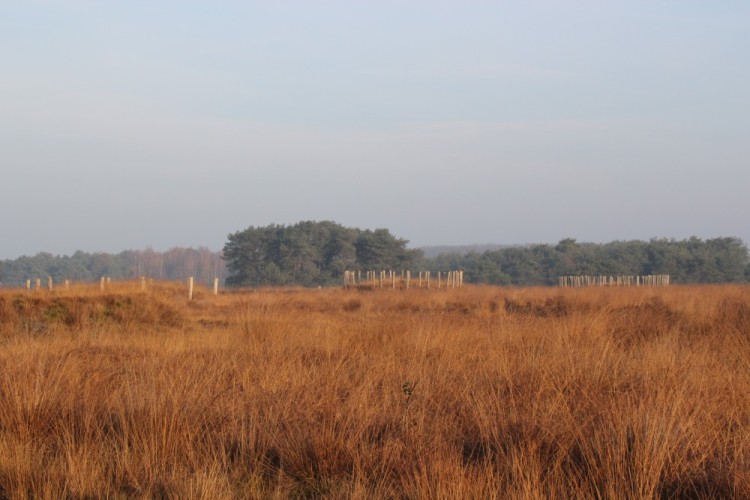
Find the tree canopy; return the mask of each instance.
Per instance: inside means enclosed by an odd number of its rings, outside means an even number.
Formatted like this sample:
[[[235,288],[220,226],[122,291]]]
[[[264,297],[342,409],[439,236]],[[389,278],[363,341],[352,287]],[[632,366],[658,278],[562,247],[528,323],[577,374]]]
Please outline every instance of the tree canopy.
[[[305,221],[292,225],[272,225],[261,227],[251,227],[229,235],[223,251],[229,273],[226,283],[231,286],[287,285],[322,286],[340,282],[345,270],[405,269],[417,265],[422,256],[421,250],[406,249],[408,241],[394,236],[386,229],[366,230],[346,227],[331,221]]]
[[[747,247],[740,239],[729,237],[703,240],[694,236],[685,240],[663,239],[653,239],[649,241],[617,241],[603,244],[579,243],[573,239],[564,239],[554,246],[545,244],[488,251],[481,254],[471,253],[461,256],[440,256],[431,263],[430,267],[455,268],[464,269],[467,282],[506,285],[555,285],[559,276],[570,275],[634,275],[669,274],[674,283],[746,283],[750,277],[750,266]]]
[[[24,256],[11,260],[0,261],[0,284],[7,286],[22,286],[27,279],[43,279],[51,276],[56,283],[67,279],[77,281],[97,281],[103,276],[108,276],[116,280],[133,279],[143,276],[166,280],[183,280],[192,275],[198,283],[210,284],[215,277],[224,277],[224,263],[217,252],[213,252],[206,248],[173,248],[165,252],[158,252],[150,249],[144,250],[128,250],[115,254],[99,252],[89,253],[78,251],[70,256],[61,256],[43,252],[33,256]]]
[[[556,285],[559,275],[633,275],[670,274],[673,283],[750,283],[750,261],[745,243],[738,238],[724,237],[705,240],[695,237],[682,240],[654,238],[648,241],[616,241],[608,243],[582,243],[568,237],[554,245],[544,244],[509,247],[464,253],[445,253],[426,259],[422,251],[407,248],[408,241],[394,236],[386,229],[365,230],[347,227],[330,221],[305,221],[292,225],[273,225],[249,228],[229,235],[222,254],[203,248],[174,248],[166,252],[126,250],[117,254],[76,252],[69,257],[43,253],[0,262],[0,286],[22,286],[27,279],[97,281],[102,275],[117,279],[133,279],[141,276],[171,280],[183,280],[193,275],[198,283],[210,284],[215,277],[224,278],[227,286],[324,286],[342,283],[344,271],[417,270],[441,271],[464,270],[465,282],[520,286]]]

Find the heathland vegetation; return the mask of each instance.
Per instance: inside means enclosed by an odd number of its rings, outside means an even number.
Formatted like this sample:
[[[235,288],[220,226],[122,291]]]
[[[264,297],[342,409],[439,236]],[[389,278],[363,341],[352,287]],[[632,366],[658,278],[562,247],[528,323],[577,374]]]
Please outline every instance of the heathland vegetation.
[[[542,244],[443,254],[428,259],[421,250],[407,248],[408,241],[393,235],[386,229],[366,230],[347,227],[328,221],[306,221],[291,225],[273,225],[249,228],[229,235],[222,252],[213,252],[207,249],[175,249],[162,253],[151,250],[122,252],[117,255],[77,252],[72,256],[57,256],[47,253],[0,262],[0,285],[21,286],[29,279],[52,277],[56,283],[64,280],[93,281],[107,275],[116,280],[133,279],[143,276],[160,280],[183,280],[193,275],[198,283],[209,284],[217,277],[228,286],[243,287],[266,286],[325,286],[341,284],[345,270],[374,271],[390,270],[433,271],[463,270],[466,283],[524,286],[555,285],[561,275],[670,275],[672,283],[690,284],[707,283],[750,283],[750,258],[745,243],[737,238],[727,237],[702,240],[696,237],[683,240],[655,239],[648,241],[617,241],[604,244],[580,243],[573,239],[565,239],[554,245]]]
[[[188,303],[184,287],[156,282],[145,289],[122,282],[102,292],[96,285],[74,285],[68,290],[0,291],[0,498],[343,498],[750,498],[750,290],[744,286],[561,289],[472,286],[457,289],[363,290],[260,289],[215,295],[201,288]]]

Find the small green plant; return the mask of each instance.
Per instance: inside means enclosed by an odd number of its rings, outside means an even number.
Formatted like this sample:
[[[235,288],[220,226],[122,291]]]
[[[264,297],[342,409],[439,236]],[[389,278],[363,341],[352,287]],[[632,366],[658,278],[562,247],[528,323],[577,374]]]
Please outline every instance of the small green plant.
[[[409,381],[405,381],[402,385],[402,391],[406,397],[405,406],[408,408],[411,398],[418,382],[418,381],[413,382],[413,383]]]

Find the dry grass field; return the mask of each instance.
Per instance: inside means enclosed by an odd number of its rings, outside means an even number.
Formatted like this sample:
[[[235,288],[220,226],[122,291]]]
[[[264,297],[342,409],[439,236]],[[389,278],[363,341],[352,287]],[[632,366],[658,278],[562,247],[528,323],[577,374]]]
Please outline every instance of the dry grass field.
[[[750,289],[741,286],[597,289],[519,289],[484,287],[401,291],[263,290],[214,295],[201,288],[189,304],[184,287],[157,283],[144,292],[124,284],[104,292],[83,286],[52,292],[0,291],[0,498],[501,498],[750,498]]]

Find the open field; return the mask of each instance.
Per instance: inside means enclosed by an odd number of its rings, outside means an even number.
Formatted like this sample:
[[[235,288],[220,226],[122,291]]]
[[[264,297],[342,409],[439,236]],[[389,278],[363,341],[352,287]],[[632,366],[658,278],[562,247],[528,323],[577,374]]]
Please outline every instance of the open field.
[[[750,497],[750,288],[733,286],[648,288],[514,289],[469,286],[458,289],[360,292],[339,290],[261,290],[215,296],[200,288],[190,304],[184,287],[158,283],[142,293],[135,284],[103,292],[96,287],[46,292],[0,291],[0,498],[129,497],[207,498],[266,497],[467,498],[619,498]]]

